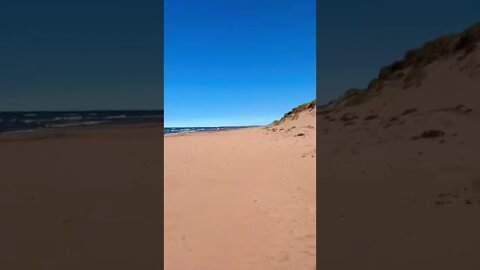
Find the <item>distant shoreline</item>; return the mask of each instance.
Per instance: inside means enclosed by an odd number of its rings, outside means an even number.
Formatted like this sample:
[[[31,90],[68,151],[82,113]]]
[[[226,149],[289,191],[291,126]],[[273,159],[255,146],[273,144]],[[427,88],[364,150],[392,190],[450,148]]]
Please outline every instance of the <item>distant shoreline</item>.
[[[181,135],[188,134],[196,133],[213,132],[232,130],[248,128],[260,127],[264,127],[262,126],[257,125],[253,126],[231,126],[209,127],[165,127],[164,130],[164,135],[167,136]]]

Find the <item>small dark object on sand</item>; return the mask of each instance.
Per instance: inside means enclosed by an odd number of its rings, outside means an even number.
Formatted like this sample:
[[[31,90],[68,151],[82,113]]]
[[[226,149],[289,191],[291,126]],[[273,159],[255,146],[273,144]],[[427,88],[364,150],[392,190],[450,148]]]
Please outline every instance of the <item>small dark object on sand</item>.
[[[452,202],[446,201],[436,201],[435,204],[438,205],[443,205],[451,203]]]
[[[440,130],[426,130],[428,131],[424,131],[420,136],[415,136],[410,139],[415,140],[423,138],[433,138],[442,137],[446,134],[442,131]]]
[[[354,120],[358,118],[358,116],[350,114],[351,113],[345,113],[340,119],[341,121],[348,122],[352,120]]]
[[[390,119],[389,121],[391,122],[398,121],[398,117],[395,116],[391,118]]]
[[[417,109],[413,108],[412,109],[408,109],[404,111],[401,115],[405,115],[415,112],[417,112]]]

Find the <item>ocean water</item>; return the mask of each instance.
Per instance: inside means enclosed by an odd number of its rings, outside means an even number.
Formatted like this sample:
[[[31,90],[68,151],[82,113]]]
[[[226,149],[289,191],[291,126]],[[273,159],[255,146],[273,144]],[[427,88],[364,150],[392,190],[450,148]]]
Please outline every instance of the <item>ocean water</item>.
[[[226,130],[243,128],[252,127],[254,126],[225,126],[223,127],[165,127],[164,130],[164,134],[170,134],[191,133],[198,132],[215,131]]]
[[[57,112],[53,111],[49,112],[0,112],[0,133],[27,132],[32,132],[42,130],[46,130],[70,127],[93,126],[125,124],[146,123],[163,123],[163,111],[157,110],[155,111],[76,111],[66,112],[68,111]]]

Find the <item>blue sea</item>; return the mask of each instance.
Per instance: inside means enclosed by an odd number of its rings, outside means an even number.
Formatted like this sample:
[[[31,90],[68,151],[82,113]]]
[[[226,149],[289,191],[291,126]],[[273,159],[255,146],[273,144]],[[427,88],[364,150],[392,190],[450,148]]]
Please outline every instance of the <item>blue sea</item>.
[[[254,126],[224,126],[222,127],[168,127],[164,128],[164,134],[171,134],[190,133],[199,132],[214,131],[227,130],[252,127]]]
[[[30,112],[0,112],[0,133],[6,133],[29,132],[72,127],[100,126],[109,125],[136,124],[163,123],[163,111],[159,110],[153,111],[67,111],[56,112],[54,111]]]

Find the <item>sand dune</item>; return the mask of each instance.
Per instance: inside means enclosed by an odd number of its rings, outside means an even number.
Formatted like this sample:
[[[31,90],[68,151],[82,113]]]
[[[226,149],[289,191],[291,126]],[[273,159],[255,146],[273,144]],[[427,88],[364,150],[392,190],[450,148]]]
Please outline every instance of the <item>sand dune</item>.
[[[275,125],[264,128],[253,128],[165,137],[165,270],[205,269],[315,269],[315,241],[315,110],[311,108],[295,115]]]
[[[321,109],[318,114],[319,155],[318,182],[320,193],[317,198],[319,207],[319,241],[318,254],[320,266],[326,269],[480,269],[480,259],[477,254],[480,247],[480,215],[480,160],[477,153],[480,148],[480,115],[480,49],[477,45],[480,40],[480,26],[475,26],[461,34],[439,39],[408,55],[405,60],[383,70],[378,78],[364,92],[350,92],[341,99]]]

